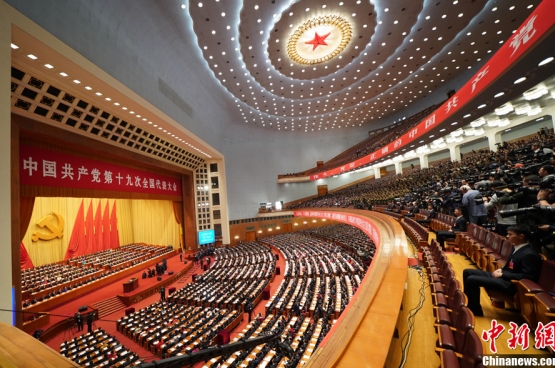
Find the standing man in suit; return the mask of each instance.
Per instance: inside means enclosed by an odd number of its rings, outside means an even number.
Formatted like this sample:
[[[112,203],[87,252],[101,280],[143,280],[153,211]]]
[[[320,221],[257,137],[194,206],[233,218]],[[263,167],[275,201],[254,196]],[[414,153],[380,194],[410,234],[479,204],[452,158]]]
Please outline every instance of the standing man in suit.
[[[90,312],[87,316],[87,319],[88,333],[91,333],[92,331],[92,325],[94,317],[94,312]]]
[[[464,269],[463,274],[464,293],[468,296],[468,308],[473,312],[475,316],[483,316],[483,313],[480,302],[480,287],[492,290],[496,290],[512,295],[516,294],[516,289],[511,280],[529,279],[537,283],[541,269],[542,261],[540,256],[528,243],[531,236],[531,231],[528,225],[522,224],[511,225],[507,230],[507,238],[513,245],[513,249],[505,265],[502,269],[498,269],[491,273],[475,269]]]
[[[76,312],[74,316],[75,321],[77,325],[78,331],[78,332],[83,331],[83,326],[84,328],[83,322],[83,318],[80,312]]]
[[[162,285],[162,287],[160,287],[159,291],[160,295],[160,299],[161,301],[165,301],[166,299],[165,289]]]
[[[467,229],[467,221],[462,215],[462,211],[460,207],[456,207],[454,213],[456,217],[456,222],[449,231],[437,231],[436,238],[442,249],[445,250],[444,243],[445,239],[452,238],[456,238],[456,232],[465,232]]]

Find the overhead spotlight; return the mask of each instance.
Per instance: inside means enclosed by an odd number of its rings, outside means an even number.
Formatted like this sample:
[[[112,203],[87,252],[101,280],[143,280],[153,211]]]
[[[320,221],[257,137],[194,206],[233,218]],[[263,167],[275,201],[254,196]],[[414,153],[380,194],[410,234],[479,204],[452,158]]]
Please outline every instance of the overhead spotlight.
[[[16,45],[12,43],[11,43],[11,48],[13,49],[17,49],[20,47]]]
[[[546,59],[545,59],[538,64],[538,66],[542,66],[547,64],[553,61],[554,59],[554,57],[550,57]]]
[[[516,80],[515,80],[514,84],[518,84],[526,80],[526,77],[522,77],[520,78]]]

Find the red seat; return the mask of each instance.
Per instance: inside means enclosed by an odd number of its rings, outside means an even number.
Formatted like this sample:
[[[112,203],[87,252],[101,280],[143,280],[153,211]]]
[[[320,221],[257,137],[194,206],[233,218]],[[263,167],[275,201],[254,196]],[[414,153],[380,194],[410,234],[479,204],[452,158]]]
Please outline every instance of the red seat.
[[[470,310],[466,307],[461,307],[456,324],[452,327],[447,325],[442,325],[438,326],[438,340],[436,344],[437,348],[453,350],[457,352],[462,352],[466,335],[469,330],[474,329],[475,321],[474,316]]]
[[[520,280],[514,283],[517,289],[517,297],[521,313],[530,326],[536,326],[538,321],[533,302],[533,294],[544,293],[555,293],[555,262],[547,260],[542,262],[542,266],[539,278],[537,283],[527,279]]]
[[[455,352],[451,350],[445,350],[440,353],[440,359],[441,363],[440,367],[445,368],[476,368],[481,366],[483,354],[483,348],[481,340],[474,330],[470,329],[466,335],[463,349],[460,353],[461,355],[460,359]]]
[[[434,311],[436,318],[436,324],[446,324],[454,327],[454,324],[457,320],[461,308],[467,305],[467,298],[465,294],[460,290],[456,290],[452,306],[450,310],[444,307],[434,307]]]

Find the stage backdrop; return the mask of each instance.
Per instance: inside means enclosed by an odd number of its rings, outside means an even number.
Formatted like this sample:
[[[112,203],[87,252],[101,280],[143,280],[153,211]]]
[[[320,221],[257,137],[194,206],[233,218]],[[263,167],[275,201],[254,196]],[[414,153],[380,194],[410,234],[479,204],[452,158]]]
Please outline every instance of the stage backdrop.
[[[35,267],[45,264],[64,260],[71,237],[74,230],[77,216],[82,205],[83,218],[80,222],[85,226],[88,219],[92,220],[95,228],[109,228],[113,224],[117,223],[119,245],[123,245],[138,242],[160,245],[171,245],[175,248],[179,248],[179,226],[175,218],[172,201],[154,200],[106,199],[45,197],[36,197],[30,223],[25,235],[22,241]],[[108,237],[104,236],[100,242],[101,249],[108,249],[113,242],[107,245]],[[116,222],[111,218],[114,204],[116,208]],[[63,234],[61,238],[56,236],[60,233],[61,221],[63,221]],[[50,240],[41,239],[44,238],[55,237]],[[32,240],[34,233],[37,241]],[[42,221],[42,226],[37,225]],[[87,229],[81,230],[86,233]]]

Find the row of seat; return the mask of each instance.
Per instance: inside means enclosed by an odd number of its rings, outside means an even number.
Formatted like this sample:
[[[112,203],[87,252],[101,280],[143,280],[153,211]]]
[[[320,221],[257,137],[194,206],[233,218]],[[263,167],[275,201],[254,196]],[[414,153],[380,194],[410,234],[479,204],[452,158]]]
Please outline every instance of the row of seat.
[[[526,279],[512,281],[516,288],[517,292],[514,297],[492,290],[486,290],[493,301],[493,305],[503,308],[506,302],[513,303],[527,322],[531,330],[537,329],[539,321],[544,325],[555,321],[555,277],[555,262],[544,259],[542,263],[540,275],[537,283]],[[469,257],[480,269],[491,272],[499,268],[503,268],[514,246],[507,239],[479,226],[469,224],[467,233],[458,233],[455,243],[460,253]]]
[[[173,356],[182,351],[191,352],[197,348],[206,347],[211,344],[219,332],[236,322],[239,312],[213,308],[206,308],[180,305],[162,302],[156,302],[117,321],[118,330],[146,349],[159,356],[164,357]]]
[[[425,266],[430,284],[436,331],[438,335],[436,350],[440,357],[442,367],[450,368],[465,367],[482,367],[481,363],[484,352],[481,340],[474,330],[475,322],[475,317],[467,307],[467,298],[461,289],[459,281],[455,278],[455,274],[445,254],[434,238],[428,247],[423,247],[423,262]]]
[[[123,367],[136,366],[142,363],[137,354],[132,352],[124,346],[114,337],[113,337],[100,328],[88,333],[77,337],[71,340],[63,342],[60,346],[60,353],[80,365],[86,367],[102,367],[106,366],[115,367]]]

